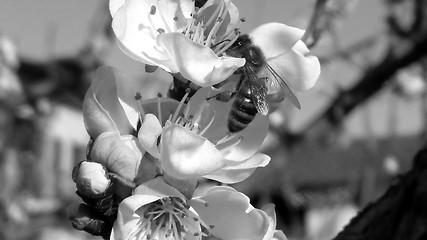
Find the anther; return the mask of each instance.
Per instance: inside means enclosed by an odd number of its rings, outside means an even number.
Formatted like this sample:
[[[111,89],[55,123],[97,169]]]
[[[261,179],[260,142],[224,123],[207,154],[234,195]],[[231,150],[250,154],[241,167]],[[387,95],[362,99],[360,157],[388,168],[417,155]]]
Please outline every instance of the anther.
[[[140,100],[142,97],[141,93],[139,92],[138,91],[135,95],[135,100]]]
[[[178,17],[176,15],[173,19],[174,21],[178,21]]]
[[[210,203],[206,202],[204,203],[205,207],[208,207],[210,205],[208,204]]]
[[[241,20],[240,18],[241,22],[244,22],[242,23],[246,22],[246,18],[241,18]]]
[[[209,226],[210,229],[214,229],[215,227],[215,225],[209,225]]]
[[[200,235],[200,233],[194,233],[194,237],[195,235],[196,237]]]
[[[162,28],[158,28],[157,30],[159,34],[161,34],[165,33],[165,30]]]
[[[150,14],[153,15],[156,13],[156,6],[154,5],[152,5],[150,10]]]

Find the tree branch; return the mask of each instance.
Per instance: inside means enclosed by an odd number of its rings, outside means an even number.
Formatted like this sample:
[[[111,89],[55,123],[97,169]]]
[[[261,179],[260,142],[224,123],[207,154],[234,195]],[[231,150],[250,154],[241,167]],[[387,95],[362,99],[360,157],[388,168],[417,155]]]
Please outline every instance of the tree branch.
[[[406,67],[413,63],[418,61],[427,55],[427,33],[423,36],[418,38],[412,46],[408,47],[406,51],[394,51],[391,47],[389,52],[382,61],[369,69],[356,85],[348,90],[344,91],[335,98],[327,109],[310,123],[305,129],[305,130],[292,138],[294,140],[311,139],[315,138],[319,139],[323,139],[337,128],[348,114],[358,106],[365,102],[383,87],[399,69]],[[290,137],[285,134],[281,138],[286,141]]]
[[[375,240],[379,239],[398,240],[402,239],[409,240],[418,240],[427,239],[427,165],[427,149],[425,146],[414,158],[412,170],[399,178],[397,183],[391,186],[381,198],[367,207],[354,218],[334,240]]]

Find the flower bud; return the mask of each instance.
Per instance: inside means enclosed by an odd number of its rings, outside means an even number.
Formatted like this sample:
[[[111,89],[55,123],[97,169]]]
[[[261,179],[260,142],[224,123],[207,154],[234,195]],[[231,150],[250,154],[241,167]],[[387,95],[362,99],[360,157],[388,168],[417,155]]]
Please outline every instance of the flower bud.
[[[73,180],[76,184],[79,193],[87,197],[91,198],[95,198],[102,194],[107,190],[111,183],[111,180],[107,177],[107,173],[103,166],[96,162],[92,162],[84,161],[77,165],[73,171]]]

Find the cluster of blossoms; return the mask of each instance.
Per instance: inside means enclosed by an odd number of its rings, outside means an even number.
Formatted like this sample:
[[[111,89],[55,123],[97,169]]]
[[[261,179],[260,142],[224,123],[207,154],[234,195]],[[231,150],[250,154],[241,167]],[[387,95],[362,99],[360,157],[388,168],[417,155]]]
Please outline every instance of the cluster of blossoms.
[[[110,9],[113,19],[112,25],[120,47],[126,54],[150,66],[159,67],[178,79],[188,81],[200,87],[193,95],[188,90],[182,99],[173,99],[165,97],[148,98],[149,94],[144,81],[131,79],[117,69],[106,67],[98,69],[84,100],[83,112],[86,127],[91,139],[88,149],[87,160],[76,166],[73,176],[79,194],[88,205],[70,208],[70,219],[75,227],[111,239],[286,239],[285,235],[276,229],[274,206],[268,205],[261,209],[254,208],[245,195],[228,186],[208,185],[206,179],[225,184],[237,183],[249,177],[256,168],[265,166],[270,162],[270,157],[258,151],[268,132],[268,117],[259,114],[241,131],[230,133],[227,124],[227,117],[232,107],[232,101],[219,101],[214,97],[226,88],[212,86],[227,80],[240,68],[245,65],[246,59],[227,55],[227,51],[238,38],[241,20],[236,6],[228,0],[209,0],[202,4],[196,0],[110,0]],[[269,65],[274,67],[293,90],[305,90],[313,86],[320,73],[319,63],[316,57],[307,55],[308,49],[300,39],[304,31],[277,23],[271,23],[259,27],[250,33],[254,43],[261,48]],[[151,78],[157,78],[156,73],[146,73]]]

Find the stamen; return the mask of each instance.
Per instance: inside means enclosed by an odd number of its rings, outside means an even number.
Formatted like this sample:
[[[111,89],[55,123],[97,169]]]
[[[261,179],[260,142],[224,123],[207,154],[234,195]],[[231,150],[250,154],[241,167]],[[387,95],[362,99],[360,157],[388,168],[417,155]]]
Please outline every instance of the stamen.
[[[190,109],[190,104],[191,104],[189,100],[185,108],[183,113],[185,118],[186,117],[187,117],[189,113]],[[189,115],[190,120],[192,117],[192,114],[191,117],[190,119],[190,116]]]
[[[200,128],[199,124],[197,123],[196,122],[193,126],[192,125],[190,130],[195,133],[197,134],[199,132]]]
[[[157,31],[160,35],[161,34],[165,33],[165,30],[162,28],[158,28]]]
[[[172,118],[172,122],[176,122],[175,121],[184,103],[190,92],[190,90],[188,87],[186,90],[186,93],[182,99],[177,107],[177,109],[176,109],[174,114]]]
[[[241,136],[237,138],[237,141],[233,142],[236,138],[233,138],[228,141],[224,142],[220,144],[216,145],[217,149],[221,150],[225,150],[225,149],[233,147],[239,144],[243,139],[243,137]]]
[[[207,38],[206,46],[210,46],[211,44],[211,42],[214,37],[218,31],[222,24],[223,20],[221,17],[219,17],[214,26],[210,32]]]
[[[157,107],[158,115],[158,119],[161,124],[163,124],[162,117],[161,106],[160,102],[160,98],[162,97],[160,93],[158,95],[158,99],[157,104],[158,102]]]
[[[226,134],[223,138],[222,138],[215,143],[215,145],[218,145],[223,143],[231,139],[233,136],[231,133]]]
[[[246,21],[245,18],[241,18],[241,21],[233,28],[235,29],[231,28],[225,33],[224,34],[223,36],[228,36],[225,38],[231,38],[232,35],[235,30],[240,28],[240,25]]]
[[[214,112],[209,123],[199,132],[199,135],[203,136],[203,134],[207,131],[214,121],[215,117],[215,112]]]
[[[186,31],[184,35],[188,38],[190,37],[190,33],[195,20],[193,18],[189,20],[186,27]]]
[[[142,107],[141,104],[142,106],[142,96],[140,92],[137,92],[135,96],[135,100],[137,101],[137,104],[139,112],[139,116],[141,123],[143,122],[145,114],[145,112]]]
[[[216,53],[217,52],[221,49],[223,49],[221,48],[227,44],[227,41],[231,41],[228,39],[226,39],[220,42],[215,44],[212,50]]]
[[[178,237],[178,236],[181,237],[181,234],[179,234],[180,230],[179,232],[178,229],[176,225],[175,221],[172,221],[172,226],[174,235]]]
[[[220,1],[220,4],[215,11],[211,16],[206,22],[206,26],[210,26],[208,25],[212,24],[213,20],[217,18],[220,14],[220,10],[222,14],[222,12],[224,7],[224,1]]]
[[[235,37],[224,47],[219,51],[216,54],[219,56],[234,44],[234,43],[237,39],[239,37],[240,33],[239,31],[235,31]]]
[[[203,101],[200,106],[200,107],[196,113],[195,113],[193,118],[193,122],[197,123],[200,122],[201,118],[202,118],[203,110],[207,108],[208,106],[208,105],[207,101]]]
[[[161,235],[159,234],[158,233],[163,224],[164,219],[162,217],[161,222],[161,223],[157,225],[156,229],[154,231],[155,234],[153,235]]]
[[[200,22],[199,21],[196,27],[196,30],[192,38],[193,41],[199,43],[200,43],[200,39],[204,40],[203,39],[203,34],[201,39],[200,37],[202,30],[202,23]]]

